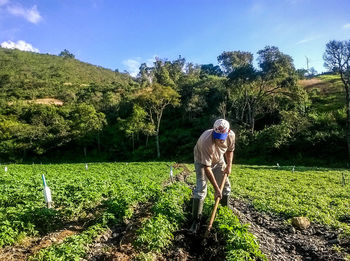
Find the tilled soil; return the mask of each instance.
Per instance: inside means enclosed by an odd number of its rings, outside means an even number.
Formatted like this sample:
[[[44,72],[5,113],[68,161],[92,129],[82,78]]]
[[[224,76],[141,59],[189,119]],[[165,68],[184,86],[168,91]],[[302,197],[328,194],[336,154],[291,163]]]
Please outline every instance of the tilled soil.
[[[139,250],[135,249],[132,244],[135,239],[136,231],[141,226],[142,220],[150,216],[150,212],[151,204],[146,204],[137,207],[133,216],[128,223],[114,228],[96,240],[92,246],[86,260],[100,261],[123,260],[121,261],[133,260],[139,254]],[[225,260],[224,243],[222,239],[218,239],[216,233],[210,233],[205,239],[204,235],[206,228],[204,220],[198,234],[192,234],[189,230],[191,225],[190,220],[182,227],[186,228],[174,232],[174,238],[172,246],[162,253],[153,255],[154,260],[196,261],[205,260]],[[177,168],[184,168],[183,172],[173,179],[178,182],[185,182],[190,173],[186,166],[181,164],[174,167]],[[187,209],[188,213],[191,210]],[[169,184],[170,180],[166,182]]]
[[[139,251],[134,248],[132,244],[136,238],[136,232],[141,226],[143,220],[149,218],[151,214],[151,208],[152,204],[150,202],[140,205],[134,210],[134,214],[132,218],[125,223],[119,225],[112,228],[104,234],[97,238],[91,246],[88,254],[86,260],[100,261],[105,260],[105,261],[116,260],[124,261],[128,260],[132,260],[137,255]]]
[[[350,247],[349,242],[339,239],[340,230],[333,230],[317,224],[313,224],[307,229],[303,230],[299,230],[286,223],[285,220],[279,217],[262,213],[255,210],[253,206],[241,200],[235,199],[231,201],[234,213],[239,217],[241,222],[250,224],[249,231],[256,236],[259,242],[260,248],[268,258],[270,260],[288,261],[293,260],[297,261],[302,260],[323,260],[327,261],[338,260],[345,260],[346,255],[350,254]],[[341,253],[335,249],[342,249]]]
[[[230,201],[234,211],[242,223],[249,224],[249,230],[257,239],[263,253],[272,261],[330,260],[345,260],[346,255],[350,255],[350,242],[340,238],[341,231],[328,228],[314,223],[308,229],[299,230],[286,223],[282,217],[257,211],[252,205],[243,200],[235,199]],[[88,255],[85,260],[132,260],[139,254],[139,250],[135,249],[132,244],[136,237],[136,231],[141,225],[143,220],[151,215],[151,203],[147,203],[137,207],[133,216],[127,223],[115,226],[96,239],[90,248]],[[162,253],[153,256],[155,260],[193,261],[198,260],[225,260],[225,243],[214,231],[205,239],[206,223],[204,219],[199,233],[195,235],[189,232],[190,221],[183,225],[183,229],[174,232],[174,239],[171,247]],[[3,248],[0,252],[0,260],[24,260],[29,256],[41,249],[60,241],[67,236],[78,232],[80,229],[63,230],[42,238],[27,242],[27,246],[9,247]],[[185,165],[179,165],[174,167],[184,168],[183,172],[175,177],[176,181],[184,182],[188,184],[186,179],[191,174]],[[187,206],[190,214],[190,206]]]
[[[50,246],[53,244],[58,244],[62,242],[67,237],[81,232],[84,229],[80,226],[76,225],[67,225],[64,229],[49,234],[41,238],[39,237],[29,237],[14,246],[7,246],[3,248],[0,248],[0,260],[15,261],[27,260],[29,256],[34,255],[42,249]]]
[[[225,260],[225,248],[224,250],[225,243],[222,238],[218,238],[218,236],[215,232],[211,232],[206,238],[204,234],[207,228],[203,223],[198,234],[192,234],[189,230],[185,229],[174,232],[174,238],[173,243],[170,249],[168,249],[167,253],[163,253],[162,257],[166,260],[172,260],[181,261],[185,260],[190,261],[213,260]],[[191,224],[188,224],[188,229]]]

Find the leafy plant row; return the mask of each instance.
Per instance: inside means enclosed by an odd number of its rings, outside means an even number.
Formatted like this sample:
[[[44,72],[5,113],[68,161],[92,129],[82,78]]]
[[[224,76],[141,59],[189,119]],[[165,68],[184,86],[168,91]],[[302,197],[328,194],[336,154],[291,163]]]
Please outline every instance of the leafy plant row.
[[[256,240],[253,234],[248,231],[248,225],[242,225],[237,217],[226,207],[219,207],[218,211],[217,216],[214,223],[214,227],[225,240],[226,242],[225,248],[226,250],[226,260],[230,261],[243,260],[267,260],[266,256],[262,253]]]
[[[153,217],[145,221],[141,229],[138,230],[138,236],[134,243],[135,246],[145,252],[160,252],[170,245],[173,238],[173,232],[179,228],[183,224],[186,219],[184,208],[185,202],[188,202],[191,196],[191,189],[183,183],[175,183],[165,188],[159,199],[152,208]]]
[[[136,205],[156,198],[160,196],[162,188],[161,182],[154,183],[154,175],[159,175],[162,173],[156,172],[152,175],[146,172],[134,175],[139,178],[127,178],[125,183],[118,183],[119,192],[117,194],[103,202],[103,206],[104,212],[99,217],[94,224],[79,235],[77,235],[66,238],[62,244],[54,245],[46,249],[41,250],[38,254],[31,258],[31,260],[78,260],[86,256],[89,246],[98,235],[102,233],[110,227],[122,222],[132,217]]]
[[[84,164],[37,165],[8,165],[8,172],[4,172],[0,177],[1,181],[0,186],[0,234],[0,247],[6,245],[13,244],[25,236],[42,235],[63,227],[68,222],[74,221],[78,222],[91,216],[95,217],[100,212],[107,208],[107,213],[112,213],[119,218],[127,218],[131,216],[133,207],[139,202],[147,201],[151,198],[156,198],[162,188],[161,183],[168,178],[169,169],[166,163],[105,163],[101,164],[90,164],[87,170]],[[41,177],[41,173],[45,173],[48,184],[52,191],[52,196],[54,203],[54,209],[46,209],[43,195]]]

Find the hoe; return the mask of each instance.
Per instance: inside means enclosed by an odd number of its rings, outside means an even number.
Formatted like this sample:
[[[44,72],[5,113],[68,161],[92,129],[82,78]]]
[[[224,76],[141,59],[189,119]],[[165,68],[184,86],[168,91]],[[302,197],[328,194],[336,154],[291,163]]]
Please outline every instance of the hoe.
[[[215,203],[211,216],[209,224],[207,229],[205,233],[205,237],[207,237],[208,236],[213,224],[216,214],[217,209],[220,201],[220,198],[217,198],[215,202]],[[227,175],[227,173],[225,173],[220,188],[221,193],[222,193],[224,185],[226,181]]]

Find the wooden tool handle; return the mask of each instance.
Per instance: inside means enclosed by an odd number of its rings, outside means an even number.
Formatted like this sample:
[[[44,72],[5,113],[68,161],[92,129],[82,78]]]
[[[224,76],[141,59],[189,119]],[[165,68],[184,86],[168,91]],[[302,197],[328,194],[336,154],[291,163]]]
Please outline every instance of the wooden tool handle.
[[[208,228],[207,227],[206,235],[208,234],[211,228],[215,218],[217,209],[220,201],[220,198],[217,198],[215,202],[214,208],[212,212]],[[226,181],[227,175],[227,173],[225,173],[223,179],[222,183],[220,187],[220,191],[222,194],[223,188],[224,186]]]

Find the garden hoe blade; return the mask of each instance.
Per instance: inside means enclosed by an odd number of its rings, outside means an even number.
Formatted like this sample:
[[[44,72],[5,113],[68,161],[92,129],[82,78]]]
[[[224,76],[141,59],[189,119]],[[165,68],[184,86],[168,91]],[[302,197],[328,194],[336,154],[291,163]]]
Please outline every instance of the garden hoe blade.
[[[204,238],[208,237],[210,231],[214,221],[216,214],[217,209],[220,201],[220,198],[217,198],[215,202],[214,208],[212,212],[208,228],[207,229],[204,236],[206,237]],[[222,183],[220,187],[220,189],[221,193],[222,193],[224,185],[226,181],[227,176],[227,172],[226,174],[225,172]]]

